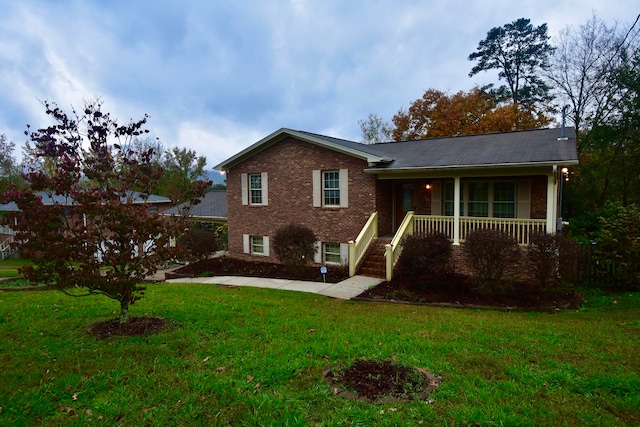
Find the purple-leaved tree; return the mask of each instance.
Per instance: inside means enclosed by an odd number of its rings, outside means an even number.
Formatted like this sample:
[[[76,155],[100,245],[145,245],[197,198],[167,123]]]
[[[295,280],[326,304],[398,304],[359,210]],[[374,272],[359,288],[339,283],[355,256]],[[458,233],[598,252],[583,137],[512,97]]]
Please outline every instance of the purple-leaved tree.
[[[64,113],[55,103],[44,102],[46,112],[56,123],[48,127],[26,132],[41,166],[22,173],[30,188],[24,189],[13,188],[4,194],[4,203],[14,201],[17,205],[16,244],[23,257],[32,261],[33,265],[22,269],[26,277],[33,282],[46,283],[73,297],[101,294],[120,302],[120,323],[129,323],[129,306],[142,297],[145,289],[141,284],[145,277],[156,272],[160,265],[178,256],[177,249],[169,243],[188,229],[186,209],[183,215],[169,216],[161,215],[151,209],[151,191],[163,174],[162,166],[155,161],[153,147],[137,153],[132,147],[131,140],[149,132],[146,128],[147,117],[121,125],[107,113],[102,111],[102,102],[98,99],[85,102],[82,111],[73,110],[71,114]],[[198,202],[209,182],[195,181],[186,188],[183,199],[193,204]]]

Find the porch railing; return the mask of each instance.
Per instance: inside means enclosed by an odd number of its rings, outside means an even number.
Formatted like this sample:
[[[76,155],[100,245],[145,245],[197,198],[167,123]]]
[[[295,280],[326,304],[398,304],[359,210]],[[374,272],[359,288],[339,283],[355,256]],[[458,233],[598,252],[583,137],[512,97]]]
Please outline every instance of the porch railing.
[[[495,229],[503,231],[509,234],[515,238],[519,244],[524,245],[529,244],[529,235],[546,231],[546,219],[529,219],[495,218],[460,217],[460,240],[464,241],[470,232],[477,229]],[[445,234],[453,241],[454,235],[454,217],[450,216],[438,216],[412,215],[414,226],[413,228],[415,233],[430,233],[437,232]]]
[[[448,216],[415,215],[414,212],[408,212],[393,238],[385,253],[386,261],[386,280],[391,280],[393,276],[393,271],[402,251],[401,240],[407,235],[417,233],[423,234],[436,232],[443,233],[453,240],[455,232],[455,224],[454,217]],[[464,241],[470,232],[477,229],[494,229],[503,231],[514,237],[519,244],[524,245],[528,244],[530,235],[546,231],[546,219],[481,218],[475,217],[460,217],[459,224],[460,230],[460,241]]]
[[[349,273],[350,277],[355,275],[357,265],[361,261],[370,245],[372,241],[378,237],[378,212],[373,212],[365,225],[357,237],[355,241],[349,242]]]

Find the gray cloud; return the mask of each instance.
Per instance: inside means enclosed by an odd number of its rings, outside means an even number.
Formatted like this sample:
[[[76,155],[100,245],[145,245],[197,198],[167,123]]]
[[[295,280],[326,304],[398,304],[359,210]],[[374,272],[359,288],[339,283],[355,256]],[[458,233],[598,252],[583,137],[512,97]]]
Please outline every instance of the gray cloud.
[[[101,95],[107,109],[123,120],[151,115],[149,125],[167,147],[175,145],[193,148],[213,165],[281,127],[290,127],[352,139],[360,138],[357,121],[373,112],[387,119],[430,87],[447,91],[467,90],[478,84],[495,81],[496,76],[489,73],[467,78],[471,65],[466,59],[489,29],[526,16],[536,25],[547,22],[552,36],[568,25],[582,25],[594,12],[610,24],[637,15],[627,0],[610,0],[605,9],[599,0],[533,1],[489,0],[482,2],[436,0],[428,1],[382,1],[358,2],[297,0],[212,2],[208,1],[108,1],[84,2],[62,0],[7,2],[0,28],[0,131],[19,144],[25,139],[22,133],[27,123],[37,126],[48,124],[39,100],[54,100],[63,108],[80,105],[85,100]]]

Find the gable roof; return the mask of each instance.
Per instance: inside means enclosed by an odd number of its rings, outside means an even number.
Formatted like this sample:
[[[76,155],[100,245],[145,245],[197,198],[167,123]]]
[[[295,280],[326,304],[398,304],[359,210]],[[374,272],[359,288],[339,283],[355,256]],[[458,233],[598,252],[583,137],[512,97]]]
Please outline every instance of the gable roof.
[[[214,220],[227,220],[227,203],[226,190],[213,190],[204,194],[204,197],[200,199],[200,203],[190,207],[189,214],[195,218]],[[188,203],[186,202],[169,209],[162,214],[167,215],[176,215],[180,213]]]
[[[302,131],[298,131],[285,128],[282,128],[271,134],[217,165],[212,168],[215,170],[223,170],[225,171],[269,147],[289,137],[293,137],[299,140],[317,145],[365,160],[370,164],[376,164],[382,162],[387,162],[391,160],[380,156],[368,145],[337,138],[320,135]]]
[[[372,144],[368,145],[360,143],[313,133],[282,128],[214,167],[218,170],[226,170],[280,141],[286,138],[291,137],[366,160],[369,164],[368,172],[396,171],[428,169],[467,168],[498,166],[524,166],[569,165],[578,163],[575,129],[565,128],[566,138],[561,138],[561,129],[543,129],[439,138]]]

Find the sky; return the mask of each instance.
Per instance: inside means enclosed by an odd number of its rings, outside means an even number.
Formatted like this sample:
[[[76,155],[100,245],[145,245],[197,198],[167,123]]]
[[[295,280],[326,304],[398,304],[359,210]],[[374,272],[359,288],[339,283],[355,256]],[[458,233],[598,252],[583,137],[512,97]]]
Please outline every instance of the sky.
[[[123,122],[149,115],[148,127],[165,148],[188,148],[207,158],[208,169],[283,127],[358,141],[362,138],[358,122],[373,113],[389,121],[400,108],[406,108],[429,88],[451,93],[489,83],[499,83],[496,71],[467,76],[475,63],[467,59],[490,29],[527,17],[536,26],[547,23],[552,42],[566,26],[579,27],[595,15],[608,24],[631,25],[640,12],[640,6],[629,0],[229,0],[0,0],[0,132],[17,145],[15,157],[20,162],[27,123],[34,129],[51,125],[42,102],[51,100],[68,112],[99,96],[104,109]]]

